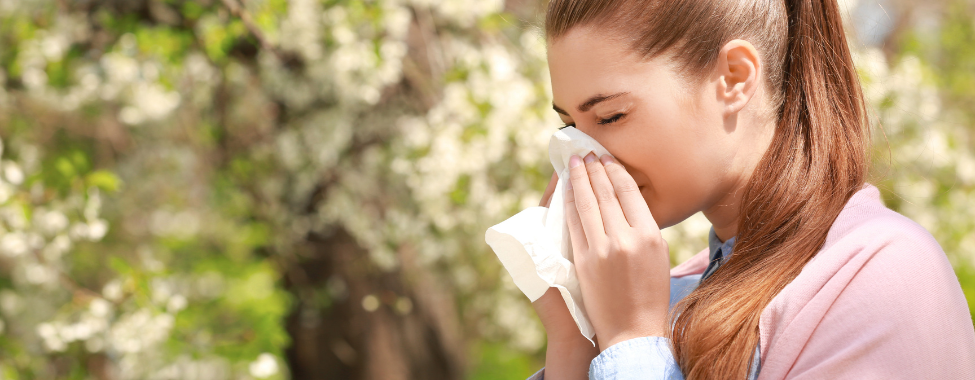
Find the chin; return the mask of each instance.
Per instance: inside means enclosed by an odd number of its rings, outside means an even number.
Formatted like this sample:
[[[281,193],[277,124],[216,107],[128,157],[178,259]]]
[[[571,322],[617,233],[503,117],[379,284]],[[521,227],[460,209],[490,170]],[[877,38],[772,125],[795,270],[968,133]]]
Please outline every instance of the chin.
[[[675,193],[661,194],[651,185],[638,186],[641,193],[651,212],[653,218],[661,230],[678,224],[689,218],[699,211],[701,211],[694,197],[687,194]]]
[[[650,211],[654,220],[658,224],[659,229],[663,229],[677,224],[687,218],[679,218],[675,216],[674,210],[670,210],[665,208],[657,207],[650,206]],[[648,205],[652,205],[653,203],[648,202]]]
[[[669,227],[673,226],[681,222],[687,218],[680,219],[676,219],[663,218],[659,219],[654,219],[657,221],[658,227],[658,228],[662,230]]]
[[[648,205],[658,205],[658,207],[651,206],[649,207],[652,215],[658,226],[661,230],[675,225],[682,222],[695,214],[698,210],[683,210],[673,207],[676,202],[666,202],[658,200],[654,200],[653,203],[648,201]]]

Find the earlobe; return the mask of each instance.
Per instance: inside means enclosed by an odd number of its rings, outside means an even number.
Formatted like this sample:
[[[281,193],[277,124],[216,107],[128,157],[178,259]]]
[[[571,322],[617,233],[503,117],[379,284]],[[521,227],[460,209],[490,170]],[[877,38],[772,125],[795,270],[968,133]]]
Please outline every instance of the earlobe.
[[[754,95],[758,87],[760,67],[762,63],[757,51],[751,43],[743,40],[732,40],[725,45],[719,53],[717,70],[719,71],[720,81],[718,88],[719,92],[719,97],[725,104],[725,116],[741,111]]]

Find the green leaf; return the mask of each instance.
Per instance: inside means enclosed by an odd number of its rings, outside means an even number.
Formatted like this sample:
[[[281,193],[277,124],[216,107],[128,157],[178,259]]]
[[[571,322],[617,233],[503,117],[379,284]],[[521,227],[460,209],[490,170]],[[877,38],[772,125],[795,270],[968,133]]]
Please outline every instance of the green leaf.
[[[105,170],[97,170],[87,175],[85,181],[89,187],[96,187],[108,192],[114,192],[118,191],[121,185],[121,180],[115,174]]]

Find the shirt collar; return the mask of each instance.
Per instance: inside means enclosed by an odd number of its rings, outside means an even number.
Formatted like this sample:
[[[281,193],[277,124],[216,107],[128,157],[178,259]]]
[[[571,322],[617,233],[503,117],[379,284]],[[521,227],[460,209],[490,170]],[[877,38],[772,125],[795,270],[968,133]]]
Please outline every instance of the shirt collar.
[[[733,247],[736,237],[733,237],[724,242],[719,239],[713,227],[711,227],[709,235],[709,261],[713,262],[720,259],[722,263],[731,256]]]

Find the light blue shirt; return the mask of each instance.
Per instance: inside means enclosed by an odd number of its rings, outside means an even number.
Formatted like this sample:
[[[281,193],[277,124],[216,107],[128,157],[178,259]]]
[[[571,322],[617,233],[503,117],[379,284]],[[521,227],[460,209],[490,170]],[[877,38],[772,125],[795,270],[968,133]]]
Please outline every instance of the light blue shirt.
[[[683,375],[674,358],[669,338],[661,337],[641,337],[618,343],[601,352],[590,364],[589,379],[613,379],[617,380],[640,379],[653,379],[684,380]],[[697,287],[702,280],[707,278],[731,256],[735,237],[725,242],[720,241],[712,228],[709,235],[709,253],[710,263],[702,275],[693,275],[677,278],[671,278],[670,308]],[[760,368],[760,349],[756,346],[756,353],[748,379],[752,380],[757,379]],[[527,380],[544,380],[544,368],[532,376]]]

